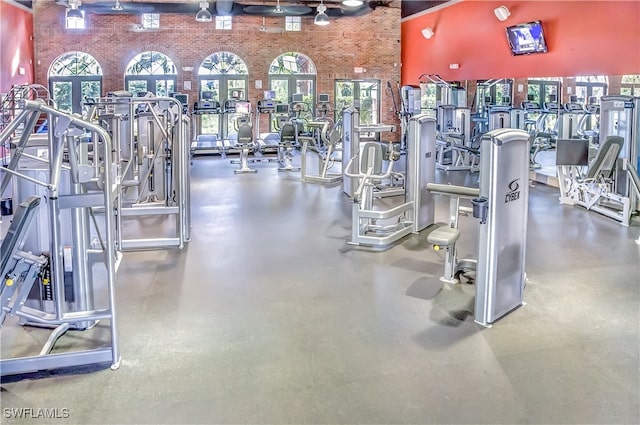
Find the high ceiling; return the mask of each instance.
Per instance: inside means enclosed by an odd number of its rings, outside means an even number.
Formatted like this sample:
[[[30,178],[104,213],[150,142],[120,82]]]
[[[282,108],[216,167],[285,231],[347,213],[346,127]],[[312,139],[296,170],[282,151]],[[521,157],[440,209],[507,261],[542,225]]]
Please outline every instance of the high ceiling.
[[[313,16],[321,0],[210,0],[208,9],[212,14],[229,15],[241,15],[274,16],[284,15],[293,16]],[[183,14],[194,14],[200,9],[199,0],[174,1],[164,0],[118,0],[123,10],[112,10],[116,0],[82,0],[81,8],[91,13],[104,14],[172,13]],[[353,7],[344,6],[341,0],[322,0],[322,2],[327,8],[326,14],[332,17],[361,16],[369,13],[379,7],[389,7],[400,8],[400,0],[365,0],[361,6]],[[58,4],[65,7],[69,5],[69,0],[54,0]]]
[[[450,0],[438,0],[416,1],[408,1],[406,0],[401,2],[401,14],[402,18],[415,14],[447,2]]]

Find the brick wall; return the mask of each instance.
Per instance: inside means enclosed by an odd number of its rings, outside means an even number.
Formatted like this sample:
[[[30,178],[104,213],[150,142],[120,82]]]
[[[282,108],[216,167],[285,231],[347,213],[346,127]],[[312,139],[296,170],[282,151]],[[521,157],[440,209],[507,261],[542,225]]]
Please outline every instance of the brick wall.
[[[61,54],[76,50],[88,53],[97,59],[103,70],[103,92],[121,90],[124,85],[124,72],[129,61],[136,55],[147,50],[159,51],[169,56],[174,62],[178,70],[177,89],[195,99],[197,94],[197,68],[206,57],[215,51],[231,51],[244,60],[249,70],[249,100],[255,103],[262,95],[263,89],[255,89],[255,80],[262,80],[265,88],[268,81],[268,68],[273,59],[286,51],[298,51],[310,57],[317,67],[317,93],[329,93],[333,102],[334,79],[381,79],[383,93],[381,101],[381,122],[396,123],[391,95],[385,90],[387,81],[399,82],[400,75],[400,7],[379,7],[365,17],[334,19],[328,27],[314,26],[312,17],[302,17],[302,32],[264,33],[259,31],[263,18],[256,16],[237,16],[233,18],[233,31],[215,30],[215,23],[197,23],[191,15],[163,14],[160,19],[161,30],[154,32],[132,32],[132,26],[141,22],[138,15],[107,15],[87,14],[87,29],[80,31],[64,30],[64,8],[49,0],[36,0],[34,8],[35,57],[35,81],[46,85],[49,65]],[[266,18],[267,27],[284,26],[284,18]],[[184,80],[191,80],[192,90],[183,90]],[[354,67],[366,68],[365,74],[354,74]],[[193,67],[193,72],[184,72],[182,67]]]

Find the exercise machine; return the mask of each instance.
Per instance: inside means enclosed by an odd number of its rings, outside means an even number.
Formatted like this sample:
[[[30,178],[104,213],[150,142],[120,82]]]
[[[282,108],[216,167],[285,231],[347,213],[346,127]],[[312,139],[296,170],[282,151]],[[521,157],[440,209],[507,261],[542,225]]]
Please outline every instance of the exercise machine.
[[[469,108],[463,108],[452,105],[440,105],[438,108],[438,135],[436,157],[436,164],[438,168],[447,171],[477,171],[478,167],[479,155],[478,146],[473,146],[471,138],[471,114]]]
[[[577,101],[577,96],[571,96],[569,102],[565,103],[559,111],[558,122],[558,132],[557,137],[560,139],[569,139],[580,138],[580,122],[582,121],[585,114],[583,105],[579,104]]]
[[[279,102],[273,99],[275,93],[267,91],[269,92],[265,92],[265,98],[257,102],[255,117],[255,121],[256,149],[262,153],[269,153],[280,152],[279,134],[272,132],[263,133],[260,131],[261,123],[261,115],[266,115],[268,118],[268,122],[271,122],[271,117],[275,114],[277,106]]]
[[[330,99],[328,94],[318,94],[318,101],[316,105],[316,118],[332,120],[331,115],[333,115],[334,109],[331,104]]]
[[[638,127],[640,120],[640,99],[628,96],[606,96],[601,99],[601,122],[599,147],[594,158],[590,161],[589,140],[563,140],[558,147],[556,164],[560,189],[560,203],[580,206],[611,218],[626,226],[630,224],[631,216],[637,211],[640,195],[637,190],[637,170],[640,163],[640,137]]]
[[[277,155],[279,164],[278,171],[300,171],[301,167],[293,166],[292,164],[293,154],[293,150],[296,145],[296,134],[297,130],[295,125],[291,123],[285,123],[280,130],[280,132]]]
[[[436,251],[445,250],[445,266],[443,275],[440,280],[447,283],[456,284],[460,282],[460,275],[472,271],[476,270],[476,260],[472,259],[459,259],[457,255],[456,244],[460,236],[458,226],[460,215],[470,215],[473,211],[471,207],[461,205],[461,200],[471,200],[479,197],[479,189],[475,188],[445,184],[428,183],[425,188],[434,195],[443,195],[449,197],[449,219],[447,225],[439,226],[429,233],[427,237],[427,242],[433,245]]]
[[[476,291],[474,318],[476,323],[489,327],[497,320],[523,304],[523,293],[525,282],[525,259],[528,204],[528,170],[529,134],[523,130],[513,129],[497,129],[489,132],[482,136],[483,159],[480,165],[480,189],[449,185],[427,185],[427,190],[457,198],[449,205],[457,205],[459,199],[477,196],[471,200],[473,216],[480,219],[475,281]],[[459,236],[459,230],[451,224],[457,220],[458,208],[452,207],[450,213],[456,216],[450,219],[450,223],[434,230],[433,235],[427,239],[430,243],[447,249],[443,281],[457,283],[456,277],[462,272],[470,271],[474,265],[472,261],[458,262],[455,256],[455,245]]]
[[[309,134],[299,138],[302,143],[301,154],[301,179],[306,182],[311,182],[327,184],[336,183],[342,181],[342,170],[337,171],[334,169],[330,171],[336,164],[341,163],[342,159],[340,156],[342,150],[341,148],[342,136],[331,116],[333,109],[330,103],[328,94],[319,94],[316,108],[318,113],[315,119],[307,122],[307,129]],[[308,154],[313,154],[317,159],[317,166],[313,175],[308,162]]]
[[[474,318],[475,322],[484,326],[489,326],[497,320],[523,304],[523,293],[526,279],[525,266],[527,231],[529,178],[528,167],[529,137],[525,131],[513,129],[502,129],[489,132],[483,136],[481,148],[484,156],[480,166],[480,196],[473,204],[474,216],[480,220],[476,280],[476,294]]]
[[[299,143],[298,136],[304,132],[306,127],[306,119],[302,115],[307,112],[309,112],[307,106],[304,102],[303,94],[299,93],[291,95],[291,102],[289,106],[290,117],[290,121],[296,128],[296,143]]]
[[[342,170],[336,171],[331,169],[337,164],[341,164],[342,159],[339,155],[342,151],[341,147],[342,137],[339,130],[333,127],[333,121],[328,117],[319,117],[314,120],[307,123],[307,127],[311,130],[311,136],[303,136],[299,138],[302,142],[301,155],[301,179],[306,182],[311,182],[327,184],[332,184],[342,181],[343,177]],[[314,154],[317,159],[316,174],[311,174],[308,157],[310,154]]]
[[[113,155],[113,166],[117,167],[121,182],[119,186],[120,194],[117,199],[118,217],[121,223],[138,224],[138,220],[144,217],[154,217],[165,222],[165,226],[139,228],[137,232],[130,232],[131,226],[119,226],[117,230],[117,245],[121,251],[183,248],[190,239],[191,224],[190,219],[190,118],[182,114],[181,104],[174,98],[154,96],[150,94],[140,97],[133,97],[126,91],[110,92],[106,97],[94,100],[90,106],[87,119],[104,129],[111,135],[115,149]]]
[[[361,139],[361,134],[366,133],[370,133],[395,132],[397,128],[393,125],[375,124],[369,125],[360,125],[360,111],[354,106],[349,106],[343,110],[343,140],[342,145],[343,151],[342,155],[343,171],[346,175],[347,165],[352,159],[357,156],[360,149]],[[383,179],[377,179],[375,196],[379,197],[390,196],[394,196],[404,194],[404,177],[399,173],[395,173],[391,169],[391,174]],[[357,177],[350,176],[342,179],[343,193],[352,198],[358,185]]]
[[[588,103],[584,105],[584,113],[581,117],[578,123],[578,133],[580,137],[588,139],[592,145],[597,145],[599,140],[599,126],[600,108],[599,99],[595,97],[590,97]]]
[[[250,115],[238,117],[236,126],[237,130],[237,146],[240,150],[240,158],[236,161],[230,161],[233,163],[237,163],[241,166],[233,171],[237,174],[253,173],[258,171],[249,167],[249,152],[254,146],[254,140],[253,129],[250,120]]]
[[[115,289],[116,271],[122,255],[117,245],[116,229],[120,226],[116,212],[120,192],[121,171],[111,163],[116,147],[107,131],[94,123],[48,106],[43,101],[22,101],[22,112],[0,134],[0,143],[8,141],[17,129],[22,128],[23,133],[11,142],[14,146],[10,163],[0,171],[0,194],[12,185],[14,204],[18,206],[7,233],[3,238],[0,253],[0,325],[7,326],[43,328],[51,331],[44,345],[32,355],[26,354],[31,351],[30,343],[36,330],[29,331],[30,336],[2,342],[8,348],[2,352],[20,353],[17,357],[1,358],[0,369],[3,376],[86,365],[108,364],[116,370],[120,363],[115,304]],[[71,330],[79,331],[74,335],[80,339],[83,332],[94,327],[100,321],[105,324],[108,336],[106,341],[97,341],[101,346],[89,349],[52,351],[58,340]],[[45,138],[32,134],[35,125],[45,115],[50,127]],[[84,341],[90,346],[97,344],[93,335]],[[10,317],[18,317],[18,322],[6,320]]]
[[[523,103],[523,108],[526,114],[526,126],[531,136],[531,151],[529,156],[530,160],[529,169],[540,169],[542,165],[536,162],[536,158],[539,152],[554,149],[558,133],[558,120],[559,104],[556,100],[556,95],[549,95],[550,100],[544,104],[544,108],[540,108],[538,104],[532,102],[533,95],[529,95],[529,101]],[[536,116],[535,120],[532,125],[531,114]]]
[[[221,106],[219,101],[213,99],[213,92],[202,92],[200,101],[194,102],[193,111],[193,128],[192,132],[195,138],[191,145],[191,155],[220,154],[225,155],[225,147],[220,133],[221,123]]]
[[[236,132],[237,132],[237,116],[235,115],[237,111],[236,106],[237,99],[227,99],[222,102],[222,106],[220,110],[220,136],[226,153],[240,153],[236,146],[237,140],[237,133],[233,133],[230,126],[234,126]]]
[[[408,121],[411,116],[421,113],[421,91],[420,87],[410,86],[403,86],[398,89],[400,102],[398,106],[391,81],[387,81],[387,88],[392,96],[394,111],[400,122],[401,140],[401,144],[400,149],[402,153],[406,152],[407,146],[406,137],[408,133]]]
[[[349,244],[383,251],[410,233],[417,233],[433,223],[434,211],[433,196],[429,193],[424,191],[424,187],[435,180],[435,118],[425,115],[415,115],[409,119],[407,143],[407,165],[405,203],[388,208],[374,205],[376,184],[391,177],[394,162],[399,158],[400,154],[393,146],[374,142],[363,143],[357,153],[351,157],[345,168],[345,179],[350,178],[354,179],[356,184],[352,198],[352,232]]]

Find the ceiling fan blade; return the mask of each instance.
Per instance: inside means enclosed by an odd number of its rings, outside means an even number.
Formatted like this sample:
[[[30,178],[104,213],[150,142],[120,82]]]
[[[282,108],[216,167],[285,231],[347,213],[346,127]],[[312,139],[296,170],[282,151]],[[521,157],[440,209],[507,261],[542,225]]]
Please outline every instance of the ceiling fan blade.
[[[251,5],[243,8],[243,11],[248,14],[267,16],[281,16],[285,15],[290,16],[295,16],[304,15],[311,12],[312,10],[310,7],[298,5],[292,6],[280,6],[278,13],[278,8],[273,6],[259,5]]]

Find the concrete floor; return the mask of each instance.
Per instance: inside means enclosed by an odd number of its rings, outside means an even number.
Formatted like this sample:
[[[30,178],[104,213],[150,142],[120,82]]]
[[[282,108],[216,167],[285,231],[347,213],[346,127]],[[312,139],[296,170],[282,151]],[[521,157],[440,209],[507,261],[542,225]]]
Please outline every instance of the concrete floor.
[[[192,164],[193,238],[184,251],[127,253],[118,276],[118,305],[122,365],[118,371],[99,368],[4,379],[1,387],[2,423],[48,423],[42,419],[9,419],[6,408],[68,408],[69,417],[48,422],[87,424],[285,423],[308,424],[341,423],[575,423],[638,423],[640,419],[640,248],[635,242],[640,226],[626,228],[592,212],[557,204],[557,189],[542,185],[531,187],[527,268],[526,306],[515,311],[488,330],[472,323],[472,285],[444,286],[437,278],[442,273],[443,256],[428,247],[423,237],[413,236],[387,252],[375,253],[347,248],[345,243],[350,233],[350,204],[339,188],[301,183],[298,173],[279,174],[273,164],[257,164],[258,174],[234,175],[227,159],[197,156]],[[463,217],[460,256],[473,256],[476,221]],[[477,185],[477,176],[456,172],[442,175],[440,180]],[[447,199],[439,199],[437,218],[445,221]],[[59,343],[73,345],[83,335],[64,336]]]

